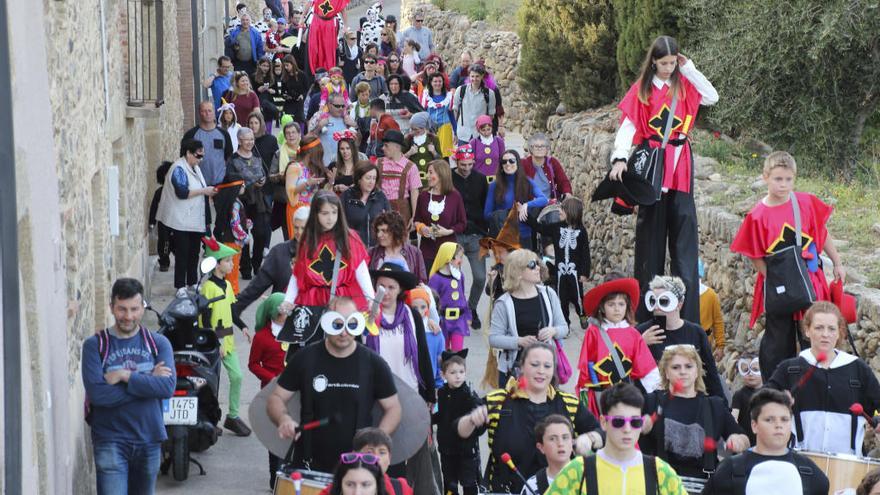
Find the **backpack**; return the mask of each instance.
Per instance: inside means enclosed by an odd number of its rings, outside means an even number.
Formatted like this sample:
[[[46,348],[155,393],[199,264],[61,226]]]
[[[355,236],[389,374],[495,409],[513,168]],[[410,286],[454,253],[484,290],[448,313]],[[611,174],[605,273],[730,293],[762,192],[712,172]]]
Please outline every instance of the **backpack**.
[[[481,86],[481,91],[484,97],[485,102],[486,106],[486,112],[488,115],[490,97],[489,96],[489,89],[484,85]],[[467,88],[468,84],[465,84],[459,87],[458,92],[459,106],[463,103],[463,99],[465,95]],[[463,112],[460,107],[459,108],[459,121],[461,125],[464,125],[463,118]],[[496,128],[493,123],[493,128],[497,130],[497,126]]]
[[[109,328],[105,328],[96,334],[98,342],[98,350],[101,357],[101,362],[102,368],[105,366],[110,352],[110,340],[111,338]],[[144,327],[140,327],[140,332],[148,349],[149,349],[155,361],[158,356],[158,347],[150,331]],[[91,420],[90,416],[91,410],[90,401],[87,394],[84,400],[84,417],[87,423],[91,425]]]
[[[733,493],[744,493],[748,479],[746,471],[746,453],[742,453],[731,457],[733,487],[734,487]],[[801,478],[802,486],[802,490],[804,494],[812,493],[809,489],[812,484],[812,480],[815,473],[814,470],[806,458],[789,451],[789,455],[791,459],[791,463],[795,465]]]

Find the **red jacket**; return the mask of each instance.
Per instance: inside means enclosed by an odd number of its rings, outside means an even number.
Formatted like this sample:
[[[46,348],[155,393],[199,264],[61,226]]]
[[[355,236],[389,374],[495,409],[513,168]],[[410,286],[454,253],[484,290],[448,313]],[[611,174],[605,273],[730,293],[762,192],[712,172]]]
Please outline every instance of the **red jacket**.
[[[564,194],[571,194],[572,190],[570,182],[566,174],[559,161],[555,157],[549,156],[545,161],[542,167],[543,171],[549,182],[551,191],[549,199],[558,199]],[[525,173],[531,179],[535,178],[536,170],[531,155],[522,160],[521,165]]]
[[[271,331],[271,322],[263,328],[257,331],[253,339],[249,356],[248,369],[260,379],[261,383],[261,388],[266,386],[272,379],[281,374],[284,369],[284,364],[285,352],[282,348],[280,343],[276,340]]]
[[[391,479],[388,474],[383,474],[385,482],[385,490],[388,495],[414,495],[413,489],[408,484],[405,478],[396,478],[402,487],[402,492],[398,493],[395,491],[391,483]],[[332,484],[330,484],[321,491],[318,495],[329,495],[331,492]]]

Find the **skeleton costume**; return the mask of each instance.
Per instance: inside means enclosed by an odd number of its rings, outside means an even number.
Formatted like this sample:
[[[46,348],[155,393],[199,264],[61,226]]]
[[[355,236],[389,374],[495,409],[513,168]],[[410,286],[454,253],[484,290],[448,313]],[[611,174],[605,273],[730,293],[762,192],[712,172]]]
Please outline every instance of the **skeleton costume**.
[[[584,289],[580,281],[580,276],[589,277],[591,268],[591,258],[588,234],[582,224],[574,228],[566,222],[556,222],[548,224],[542,224],[530,218],[528,224],[544,236],[551,238],[554,249],[556,265],[556,291],[559,296],[565,318],[569,322],[568,308],[570,303],[574,305],[578,316],[584,316],[582,297]]]

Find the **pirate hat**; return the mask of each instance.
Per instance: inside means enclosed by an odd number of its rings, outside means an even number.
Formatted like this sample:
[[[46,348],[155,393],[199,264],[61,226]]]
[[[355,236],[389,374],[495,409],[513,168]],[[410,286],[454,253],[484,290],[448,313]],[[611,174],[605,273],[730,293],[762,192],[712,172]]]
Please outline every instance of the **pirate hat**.
[[[373,279],[380,277],[387,277],[393,279],[399,283],[402,291],[408,291],[414,289],[418,283],[417,277],[394,260],[386,260],[378,270],[369,270],[370,274]]]
[[[496,237],[485,237],[480,240],[480,256],[486,256],[491,249],[496,245],[512,251],[520,248],[520,240],[519,223],[516,214],[516,209],[511,209],[509,214],[502,227]]]
[[[857,299],[852,295],[844,292],[842,280],[835,280],[830,284],[831,302],[839,308],[844,318],[848,324],[855,323],[857,320]]]
[[[600,200],[614,198],[616,203],[620,200],[630,206],[630,210],[634,205],[650,206],[656,202],[656,192],[651,184],[643,178],[637,174],[628,170],[624,170],[621,181],[612,180],[610,177],[610,171],[600,183],[592,194],[591,201],[595,202]]]
[[[633,278],[619,278],[602,283],[589,291],[583,298],[583,309],[585,314],[590,315],[594,314],[598,306],[604,297],[610,294],[617,293],[624,293],[629,297],[630,305],[634,308],[638,305],[639,301],[640,293],[638,281]]]

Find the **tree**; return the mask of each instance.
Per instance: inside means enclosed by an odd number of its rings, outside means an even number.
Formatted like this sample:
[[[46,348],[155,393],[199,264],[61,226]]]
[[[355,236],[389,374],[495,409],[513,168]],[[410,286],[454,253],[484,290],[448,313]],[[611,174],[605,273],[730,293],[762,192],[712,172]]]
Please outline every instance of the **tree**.
[[[748,129],[776,147],[811,156],[827,163],[842,177],[851,178],[855,172],[866,124],[876,118],[880,101],[880,5],[874,0],[854,0],[766,2],[758,0],[693,0],[690,11],[695,28],[693,57],[716,87],[722,97],[710,115],[714,125],[723,129]]]
[[[618,74],[622,90],[626,91],[636,79],[647,50],[655,38],[661,35],[672,36],[676,38],[682,51],[686,53],[685,41],[680,34],[686,34],[685,15],[687,7],[686,0],[614,0],[615,24],[618,35],[616,51]]]
[[[521,86],[532,101],[538,102],[539,112],[548,113],[561,100],[571,112],[599,106],[609,103],[616,97],[617,88],[614,49],[613,12],[611,0],[530,0],[522,3],[519,12],[519,34],[522,42],[521,57],[518,72]]]

